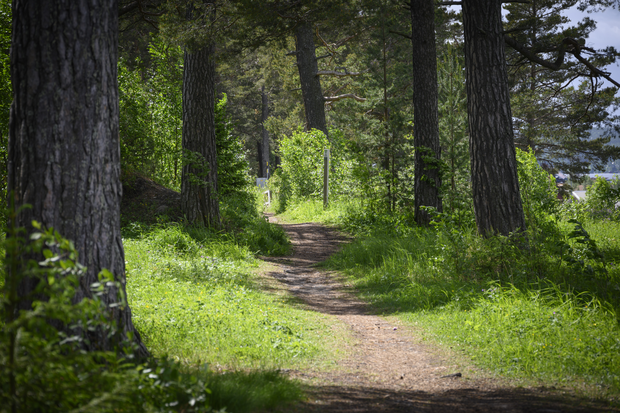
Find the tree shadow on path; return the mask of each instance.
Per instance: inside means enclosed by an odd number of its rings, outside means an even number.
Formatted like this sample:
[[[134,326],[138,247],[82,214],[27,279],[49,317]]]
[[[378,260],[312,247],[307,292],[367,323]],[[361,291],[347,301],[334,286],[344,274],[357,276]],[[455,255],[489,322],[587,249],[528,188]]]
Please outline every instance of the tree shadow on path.
[[[303,382],[308,396],[307,400],[286,410],[292,412],[360,412],[530,412],[551,413],[560,412],[599,412],[620,411],[610,407],[608,402],[577,396],[568,391],[548,387],[530,388],[516,388],[491,377],[473,367],[458,375],[451,375],[458,364],[429,345],[419,340],[415,331],[373,314],[371,307],[356,297],[351,287],[335,273],[316,269],[316,264],[325,260],[351,239],[334,230],[316,223],[282,224],[270,215],[270,221],[281,225],[293,243],[293,255],[286,257],[267,257],[263,259],[276,264],[275,269],[268,274],[309,309],[334,316],[342,322],[352,338],[352,343],[344,344],[342,349],[347,356],[339,361],[335,369],[328,371],[288,371],[289,376]]]

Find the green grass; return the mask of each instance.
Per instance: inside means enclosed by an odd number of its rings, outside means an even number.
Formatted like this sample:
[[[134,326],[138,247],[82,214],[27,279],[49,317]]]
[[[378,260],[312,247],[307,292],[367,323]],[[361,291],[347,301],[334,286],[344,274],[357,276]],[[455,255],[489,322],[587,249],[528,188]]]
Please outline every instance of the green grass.
[[[584,300],[574,294],[566,293],[551,283],[548,288],[530,289],[520,289],[513,286],[501,287],[494,284],[479,292],[469,291],[467,310],[454,299],[444,306],[433,311],[406,314],[405,319],[431,330],[435,337],[462,351],[480,365],[504,375],[534,378],[549,385],[567,384],[578,387],[585,383],[617,394],[620,387],[620,333],[615,314],[596,299]]]
[[[301,334],[312,335],[315,328],[321,334],[322,320],[313,319],[300,310],[288,312],[284,303],[254,288],[252,271],[257,265],[248,247],[235,244],[230,237],[194,228],[171,225],[149,229],[139,224],[125,229],[129,302],[133,305],[134,321],[154,356],[145,360],[134,360],[130,350],[96,350],[85,352],[80,347],[80,336],[69,336],[55,329],[61,322],[49,323],[50,318],[71,325],[81,325],[87,318],[89,328],[104,328],[112,332],[116,327],[106,315],[108,311],[96,297],[72,304],[72,291],[79,282],[80,270],[69,258],[75,253],[72,244],[61,239],[50,230],[38,235],[30,244],[38,252],[42,247],[60,250],[58,255],[46,250],[47,266],[27,274],[41,280],[37,293],[50,298],[37,304],[34,310],[20,312],[19,318],[8,324],[0,324],[0,406],[12,406],[21,412],[110,411],[137,412],[197,412],[218,411],[251,412],[273,410],[303,397],[300,384],[280,374],[276,367],[293,364],[293,360],[308,361],[309,356],[320,355],[329,339],[316,343]],[[11,294],[1,294],[0,309],[4,313],[15,305]],[[260,354],[243,352],[244,345],[269,348]],[[259,318],[250,313],[264,305],[273,310]],[[218,352],[217,344],[223,342],[231,351]],[[11,257],[5,257],[4,266],[17,254],[11,249]],[[225,373],[219,366],[221,360],[228,363]],[[16,243],[4,243],[2,247],[20,245]],[[20,351],[11,350],[17,341]],[[268,361],[254,364],[256,358]],[[257,320],[266,332],[259,331]]]
[[[330,201],[328,207],[324,209],[322,200],[312,199],[302,199],[291,201],[287,207],[286,211],[279,215],[288,222],[296,223],[307,222],[320,222],[329,225],[340,224],[346,216],[350,215],[352,211],[359,208],[358,201],[353,200],[349,201],[343,199],[339,200],[337,199]],[[277,198],[270,209],[277,210]]]
[[[559,229],[539,234],[530,234],[530,248],[520,248],[517,243],[505,237],[479,238],[471,228],[458,230],[449,226],[427,229],[408,227],[398,218],[366,216],[362,213],[343,220],[343,225],[362,235],[345,247],[326,264],[329,268],[341,271],[351,279],[362,297],[372,303],[377,312],[395,316],[409,324],[421,327],[427,338],[457,350],[476,364],[499,374],[528,382],[559,385],[598,395],[617,396],[620,392],[620,329],[618,323],[620,281],[620,225],[610,221],[584,224],[589,236],[570,234],[576,228],[574,224],[560,222]],[[588,236],[595,242],[586,242]]]
[[[157,356],[168,356],[191,365],[206,363],[228,369],[277,368],[305,365],[319,359],[330,359],[326,349],[333,340],[329,319],[299,308],[276,296],[265,293],[259,288],[254,274],[258,264],[248,249],[226,240],[198,242],[194,238],[201,238],[194,231],[193,238],[180,226],[171,226],[150,232],[141,238],[125,240],[129,302],[132,308],[134,322],[150,350]]]

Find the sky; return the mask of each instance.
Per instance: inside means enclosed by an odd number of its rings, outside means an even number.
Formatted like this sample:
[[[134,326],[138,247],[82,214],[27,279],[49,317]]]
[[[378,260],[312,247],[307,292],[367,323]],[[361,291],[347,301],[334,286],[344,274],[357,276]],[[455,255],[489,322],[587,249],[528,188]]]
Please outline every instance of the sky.
[[[620,51],[620,10],[610,8],[602,12],[594,13],[582,13],[575,8],[567,11],[566,16],[574,22],[581,20],[584,16],[588,16],[597,23],[597,27],[586,41],[586,46],[596,49],[602,49],[608,46],[613,46]],[[616,82],[620,83],[620,71],[619,62],[608,67],[604,70],[611,72],[611,76]],[[605,86],[613,86],[610,82],[606,81]],[[620,92],[616,96],[620,96]]]

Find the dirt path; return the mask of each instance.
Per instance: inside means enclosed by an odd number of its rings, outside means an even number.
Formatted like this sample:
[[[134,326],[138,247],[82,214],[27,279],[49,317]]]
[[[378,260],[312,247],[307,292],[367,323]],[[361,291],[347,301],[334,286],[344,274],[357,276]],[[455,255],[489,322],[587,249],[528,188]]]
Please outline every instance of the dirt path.
[[[348,356],[332,371],[290,371],[291,376],[306,382],[310,390],[309,400],[296,407],[295,411],[304,412],[539,412],[577,412],[612,411],[603,404],[572,396],[559,390],[543,388],[532,389],[503,387],[472,368],[458,370],[456,365],[436,350],[420,342],[412,330],[392,323],[381,317],[374,315],[368,305],[358,299],[331,273],[315,269],[313,265],[326,259],[348,240],[345,236],[316,223],[282,224],[273,215],[269,215],[270,222],[278,223],[285,229],[294,245],[294,255],[280,259],[269,260],[277,265],[277,269],[269,274],[313,310],[336,316],[350,331],[353,341],[344,351]]]

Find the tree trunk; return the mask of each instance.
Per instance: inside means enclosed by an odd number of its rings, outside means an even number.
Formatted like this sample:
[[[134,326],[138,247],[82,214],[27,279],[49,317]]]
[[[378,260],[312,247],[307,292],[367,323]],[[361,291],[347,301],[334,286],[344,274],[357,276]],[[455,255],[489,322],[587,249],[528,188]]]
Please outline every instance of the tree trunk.
[[[295,28],[297,64],[298,68],[307,124],[307,130],[315,129],[320,130],[327,136],[327,130],[325,114],[325,106],[319,75],[314,43],[314,36],[311,23],[307,22],[302,22]]]
[[[214,47],[211,43],[196,50],[186,50],[184,57],[183,94],[183,122],[182,143],[184,162],[182,173],[181,198],[181,208],[189,222],[203,226],[219,228],[220,224],[219,203],[217,189],[217,170],[215,124],[215,80]]]
[[[52,227],[65,237],[73,241],[79,255],[79,261],[88,268],[74,297],[75,303],[92,296],[89,286],[98,281],[98,273],[105,268],[112,272],[122,291],[111,288],[104,298],[106,304],[116,303],[125,293],[125,277],[124,254],[120,231],[120,204],[121,198],[119,128],[117,73],[117,47],[118,25],[116,1],[88,0],[13,1],[12,77],[14,94],[10,125],[8,189],[14,198],[16,208],[29,203],[32,208],[20,212],[16,225],[26,228],[27,233],[33,233],[32,220],[38,221],[46,227]],[[110,317],[117,321],[124,337],[132,332],[141,357],[148,353],[132,323],[131,309],[127,306],[109,308]],[[90,343],[85,343],[86,349],[113,349],[116,343],[102,331],[88,332]],[[23,297],[33,292],[35,280],[27,280],[19,285],[19,294]]]
[[[525,223],[519,188],[507,75],[501,17],[501,2],[494,0],[468,0],[463,2],[463,10],[465,45],[465,59],[467,75],[468,118],[469,124],[472,184],[475,213],[478,230],[483,235],[499,234],[506,235],[516,231],[525,229]]]
[[[260,141],[256,141],[257,147],[257,155],[259,167],[258,172],[258,177],[264,177],[265,175],[265,168],[263,162],[263,157],[262,152],[263,150],[262,145],[262,141],[258,140]]]
[[[269,165],[270,153],[269,138],[269,134],[264,125],[267,120],[269,116],[269,103],[268,96],[265,92],[264,85],[261,89],[262,107],[261,127],[262,133],[262,146],[261,150],[262,162],[262,177],[269,178]]]
[[[420,207],[426,206],[436,208],[440,213],[442,210],[442,201],[440,197],[441,179],[441,174],[439,166],[441,149],[439,137],[438,114],[438,97],[437,66],[434,19],[434,0],[414,0],[411,5],[413,58],[413,88],[414,122],[415,172],[414,190],[415,194],[415,219],[418,224],[426,226],[430,223],[430,215]]]

